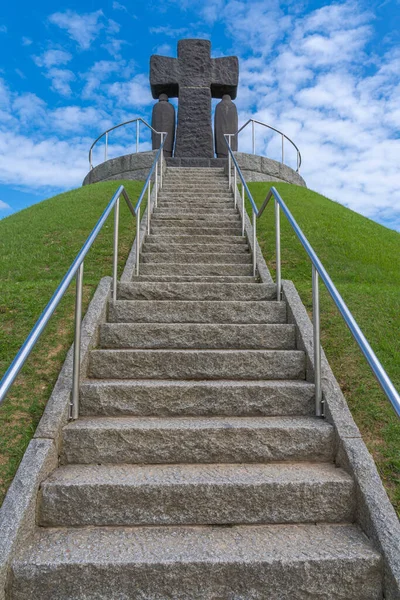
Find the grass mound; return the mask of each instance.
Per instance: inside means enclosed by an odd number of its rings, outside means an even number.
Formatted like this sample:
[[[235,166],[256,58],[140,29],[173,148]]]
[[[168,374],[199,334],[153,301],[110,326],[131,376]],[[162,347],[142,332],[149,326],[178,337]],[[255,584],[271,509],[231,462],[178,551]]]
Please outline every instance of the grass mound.
[[[384,227],[308,189],[288,184],[286,183],[250,183],[250,189],[259,208],[272,184],[276,187],[321,260],[396,387],[400,390],[400,234]],[[392,502],[400,515],[400,422],[389,402],[381,391],[364,358],[325,288],[321,283],[321,341],[336,377],[340,384],[356,422],[370,451],[373,455]],[[281,218],[281,230],[282,278],[293,280],[308,311],[312,315],[311,263],[283,214]],[[275,276],[275,255],[274,210],[271,204],[257,223],[259,241],[271,273]]]
[[[0,378],[4,373],[114,193],[121,182],[125,185],[132,200],[136,200],[143,186],[139,181],[111,181],[80,188],[51,198],[0,221]],[[50,321],[43,335],[0,409],[0,504],[37,425],[73,338],[73,319],[75,287],[73,282]],[[113,212],[85,260],[84,269],[84,309],[85,311],[101,277],[112,274]],[[135,234],[135,222],[125,203],[121,201],[119,259],[120,273],[130,250]]]

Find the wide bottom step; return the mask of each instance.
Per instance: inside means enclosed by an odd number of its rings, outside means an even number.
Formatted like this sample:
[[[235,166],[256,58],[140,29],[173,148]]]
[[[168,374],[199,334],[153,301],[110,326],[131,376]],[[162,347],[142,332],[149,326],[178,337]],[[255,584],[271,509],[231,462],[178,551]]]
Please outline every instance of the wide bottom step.
[[[195,527],[82,528],[39,530],[32,544],[13,564],[10,597],[14,600],[30,600],[34,598],[45,600],[167,600],[381,600],[381,560],[360,531],[353,525],[271,525],[273,526]]]

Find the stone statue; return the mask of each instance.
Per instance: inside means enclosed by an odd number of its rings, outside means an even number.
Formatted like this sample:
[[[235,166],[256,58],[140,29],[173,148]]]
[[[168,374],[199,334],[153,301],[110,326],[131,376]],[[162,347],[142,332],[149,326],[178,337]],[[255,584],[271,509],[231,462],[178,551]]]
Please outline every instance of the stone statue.
[[[225,140],[224,134],[236,133],[238,129],[238,115],[236,106],[232,101],[230,94],[224,94],[220,103],[217,104],[215,111],[214,133],[215,135],[215,151],[218,158],[228,158],[228,147]],[[231,147],[233,151],[237,151],[238,145],[237,136],[233,136],[231,139]]]
[[[203,39],[185,39],[178,42],[178,58],[173,58],[153,55],[150,60],[150,81],[153,98],[158,98],[160,94],[164,93],[171,97],[179,97],[175,157],[192,157],[213,158],[214,154],[211,121],[211,98],[222,98],[224,94],[229,94],[232,99],[236,97],[238,82],[238,60],[236,56],[216,58],[211,58],[211,42]]]
[[[175,135],[175,109],[173,105],[169,103],[168,95],[162,92],[159,96],[159,102],[154,105],[152,113],[152,120],[151,125],[156,131],[168,133],[164,147],[164,157],[172,157]],[[161,144],[161,136],[152,132],[152,147],[154,151],[159,148]]]

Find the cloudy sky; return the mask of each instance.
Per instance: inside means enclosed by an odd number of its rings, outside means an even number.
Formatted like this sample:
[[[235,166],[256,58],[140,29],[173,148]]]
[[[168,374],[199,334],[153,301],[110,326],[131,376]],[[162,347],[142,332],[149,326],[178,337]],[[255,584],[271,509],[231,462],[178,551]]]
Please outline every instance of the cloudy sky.
[[[302,174],[310,187],[385,225],[400,230],[400,9],[398,0],[349,1],[336,3],[221,0],[151,0],[92,2],[85,0],[57,3],[41,0],[29,4],[22,1],[2,4],[0,17],[0,218],[58,192],[79,186],[88,169],[87,152],[93,138],[110,126],[136,116],[150,117],[152,103],[148,82],[149,57],[153,52],[175,57],[177,40],[183,37],[200,37],[212,40],[213,56],[236,54],[240,60],[240,85],[237,101],[240,123],[252,116],[283,130],[297,143],[303,155]],[[127,130],[112,137],[111,154],[118,155],[134,148],[134,130]],[[257,151],[279,160],[279,140],[257,131]],[[149,137],[142,135],[141,150],[149,149]],[[249,139],[244,136],[240,149],[249,149]],[[288,153],[286,158],[293,165],[295,156]]]

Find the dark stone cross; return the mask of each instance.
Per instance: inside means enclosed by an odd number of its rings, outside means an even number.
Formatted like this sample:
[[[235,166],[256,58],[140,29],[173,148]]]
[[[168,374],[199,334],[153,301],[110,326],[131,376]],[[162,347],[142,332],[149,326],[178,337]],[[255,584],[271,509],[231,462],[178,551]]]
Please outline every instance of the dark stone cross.
[[[211,98],[222,98],[224,94],[229,94],[233,100],[236,96],[238,81],[238,58],[234,56],[211,59],[211,41],[200,39],[186,39],[178,41],[178,58],[173,58],[156,55],[151,56],[150,63],[150,81],[153,98],[158,99],[161,94],[179,98],[175,157],[203,157],[210,158],[214,156],[211,120]]]

